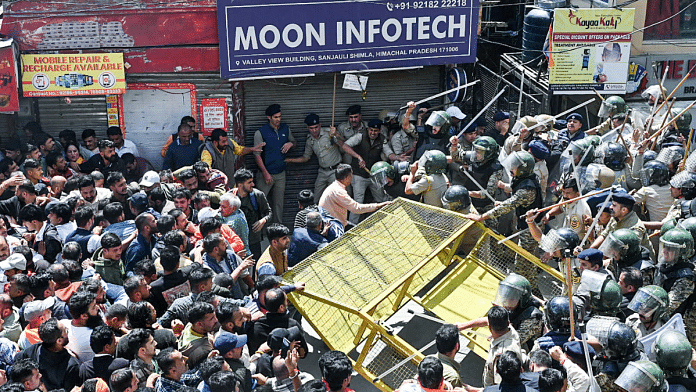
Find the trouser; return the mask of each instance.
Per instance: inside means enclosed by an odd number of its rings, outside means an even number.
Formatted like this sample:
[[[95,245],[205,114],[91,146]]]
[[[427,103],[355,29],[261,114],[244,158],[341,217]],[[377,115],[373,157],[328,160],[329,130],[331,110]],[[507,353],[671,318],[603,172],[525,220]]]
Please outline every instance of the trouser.
[[[315,183],[314,194],[314,201],[317,205],[324,191],[329,185],[335,181],[335,170],[325,169],[320,167],[318,171],[317,179]]]
[[[273,181],[270,185],[266,183],[263,177],[263,174],[260,170],[257,174],[257,178],[255,184],[257,189],[258,189],[265,193],[270,203],[272,212],[271,223],[282,223],[283,217],[284,196],[286,183],[286,175],[285,171],[277,174],[272,174]]]
[[[369,178],[365,178],[355,174],[352,181],[353,191],[353,199],[359,203],[363,203],[366,190],[369,188],[373,197],[374,201],[378,203],[383,201],[384,197],[383,190],[378,186]],[[351,212],[350,214],[349,221],[356,225],[359,222],[360,214],[355,214]]]

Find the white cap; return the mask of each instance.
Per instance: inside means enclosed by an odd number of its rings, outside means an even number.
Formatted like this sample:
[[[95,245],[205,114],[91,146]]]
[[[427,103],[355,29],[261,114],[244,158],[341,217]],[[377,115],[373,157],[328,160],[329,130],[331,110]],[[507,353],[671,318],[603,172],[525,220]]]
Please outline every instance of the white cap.
[[[145,187],[150,187],[158,183],[160,183],[160,177],[158,173],[154,171],[148,171],[143,175],[142,179],[139,184],[140,186]]]
[[[208,218],[215,217],[218,215],[219,210],[213,209],[210,207],[203,207],[198,213],[197,218],[198,216],[198,221],[201,222],[206,219]]]
[[[456,119],[462,120],[467,116],[456,106],[452,106],[446,109],[446,113],[451,117],[458,118]]]
[[[0,269],[4,270],[17,269],[22,270],[26,270],[27,264],[26,258],[22,254],[14,253],[4,260],[0,262]]]
[[[41,315],[45,310],[50,309],[54,306],[55,301],[54,297],[49,297],[43,300],[38,300],[32,301],[24,305],[24,312],[23,310],[24,317],[29,323]]]

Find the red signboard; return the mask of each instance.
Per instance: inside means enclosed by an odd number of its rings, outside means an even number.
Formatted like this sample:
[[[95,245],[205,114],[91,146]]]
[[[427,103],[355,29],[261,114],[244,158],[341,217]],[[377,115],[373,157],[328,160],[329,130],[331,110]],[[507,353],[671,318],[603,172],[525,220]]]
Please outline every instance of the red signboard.
[[[224,129],[227,133],[228,129],[228,107],[225,98],[216,98],[212,99],[201,99],[201,130],[204,136],[209,136],[214,129],[219,128]]]
[[[15,112],[19,111],[18,87],[16,67],[14,52],[12,46],[7,46],[9,47],[0,48],[0,112]]]

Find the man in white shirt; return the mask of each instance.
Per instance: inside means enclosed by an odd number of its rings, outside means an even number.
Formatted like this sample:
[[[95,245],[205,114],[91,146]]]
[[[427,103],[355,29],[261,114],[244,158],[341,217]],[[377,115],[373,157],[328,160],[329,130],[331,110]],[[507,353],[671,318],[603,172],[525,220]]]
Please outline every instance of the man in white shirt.
[[[139,152],[136,146],[131,140],[124,139],[122,130],[116,126],[112,126],[107,129],[107,135],[110,140],[115,144],[115,151],[119,157],[126,153],[132,153],[134,156],[139,157]]]
[[[66,347],[74,353],[81,364],[92,359],[95,355],[90,345],[90,340],[92,329],[104,322],[99,315],[95,295],[86,291],[79,291],[70,298],[68,303],[68,307],[73,320],[62,320],[58,321],[68,329],[69,344]]]

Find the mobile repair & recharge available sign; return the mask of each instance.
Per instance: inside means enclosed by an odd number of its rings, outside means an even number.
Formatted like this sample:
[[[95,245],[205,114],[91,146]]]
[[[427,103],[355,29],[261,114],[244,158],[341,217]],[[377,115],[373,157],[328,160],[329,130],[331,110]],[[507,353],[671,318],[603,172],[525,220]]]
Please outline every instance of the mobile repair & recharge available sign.
[[[555,9],[552,30],[550,35],[549,88],[556,94],[586,94],[594,89],[601,93],[612,94],[624,94],[626,89],[631,40],[634,18],[634,9],[592,8],[594,9]]]
[[[22,55],[22,86],[25,97],[74,96],[89,95],[125,94],[126,88],[123,57],[123,53],[94,54],[54,54]]]
[[[432,0],[418,1],[364,0],[360,1],[328,0],[310,0],[299,2],[284,0],[218,0],[218,21],[222,78],[252,78],[350,70],[363,70],[473,62],[476,57],[477,28],[479,8],[478,0]]]

